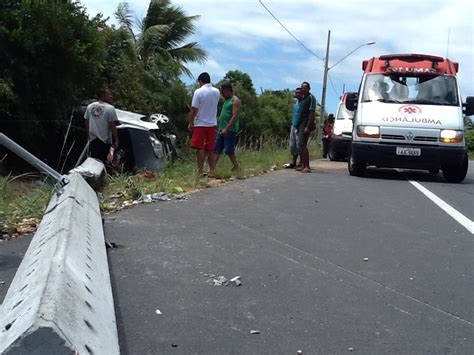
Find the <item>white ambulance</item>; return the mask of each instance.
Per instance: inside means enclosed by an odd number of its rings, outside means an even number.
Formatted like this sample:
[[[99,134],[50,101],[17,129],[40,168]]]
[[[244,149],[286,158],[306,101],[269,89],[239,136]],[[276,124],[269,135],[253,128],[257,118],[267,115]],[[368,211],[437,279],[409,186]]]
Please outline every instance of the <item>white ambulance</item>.
[[[465,178],[468,168],[468,160],[464,137],[464,115],[474,115],[474,97],[467,97],[465,105],[462,102],[456,78],[458,63],[441,57],[421,54],[396,54],[382,56],[364,61],[362,67],[364,71],[359,93],[355,95],[349,95],[346,100],[346,107],[354,112],[354,125],[348,163],[349,174],[355,176],[362,176],[368,166],[427,170],[435,175],[441,169],[445,178],[451,182],[460,182]]]

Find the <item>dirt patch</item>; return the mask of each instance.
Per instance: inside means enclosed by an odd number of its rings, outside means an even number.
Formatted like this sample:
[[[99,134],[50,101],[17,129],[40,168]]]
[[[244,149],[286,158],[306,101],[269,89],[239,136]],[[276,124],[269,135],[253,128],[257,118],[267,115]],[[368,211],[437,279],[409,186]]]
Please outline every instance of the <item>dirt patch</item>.
[[[316,161],[311,163],[311,165],[313,169],[320,170],[343,170],[347,169],[347,163],[345,162],[322,161]]]

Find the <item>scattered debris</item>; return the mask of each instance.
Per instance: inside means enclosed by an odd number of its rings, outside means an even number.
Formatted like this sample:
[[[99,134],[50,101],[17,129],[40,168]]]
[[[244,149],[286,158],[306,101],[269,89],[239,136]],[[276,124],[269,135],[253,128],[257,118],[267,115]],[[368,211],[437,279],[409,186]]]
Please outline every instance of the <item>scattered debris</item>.
[[[177,344],[173,343],[172,342],[171,347],[177,348],[179,346]]]
[[[241,276],[236,276],[231,279],[230,278],[230,283],[235,286],[237,286],[237,287],[242,285]]]
[[[33,218],[26,218],[28,219],[23,219],[16,227],[16,233],[21,234],[27,234],[34,233],[36,230],[41,221],[41,219]]]
[[[232,285],[237,287],[242,285],[241,276],[236,276],[228,280],[225,276],[212,274],[203,273],[204,277],[208,278],[207,283],[209,283],[214,286],[227,286]]]
[[[1,280],[3,281],[0,281],[0,284],[3,284],[1,285],[5,284],[5,281]]]
[[[167,193],[163,192],[157,192],[159,193],[154,193],[150,195],[149,195],[153,201],[171,201],[173,195],[168,195]]]
[[[301,350],[297,350],[297,354],[299,355],[303,354],[303,351]]]
[[[260,334],[260,331],[258,330],[250,330],[250,334]]]
[[[130,177],[131,179],[135,181],[152,180],[156,178],[154,172],[146,170],[138,173]]]
[[[150,203],[160,201],[170,201],[174,200],[179,201],[187,200],[189,199],[189,195],[179,194],[171,194],[164,192],[160,192],[156,193],[143,195],[136,201],[139,203]]]
[[[408,278],[411,280],[414,280],[414,278],[412,277]]]
[[[362,260],[365,261],[369,261],[369,258],[366,257]]]
[[[157,315],[161,315],[163,313],[158,309],[156,309],[155,312]]]
[[[142,195],[139,199],[140,202],[143,203],[152,203],[153,201],[152,196],[150,195]]]
[[[112,242],[108,242],[106,239],[105,244],[107,249],[112,249],[117,248],[117,247],[116,243]]]
[[[229,284],[229,282],[226,277],[222,276],[218,276],[217,278],[212,279],[212,285],[215,286],[223,286],[221,285],[228,286]]]
[[[354,349],[351,347],[348,348],[349,351],[353,351]]]

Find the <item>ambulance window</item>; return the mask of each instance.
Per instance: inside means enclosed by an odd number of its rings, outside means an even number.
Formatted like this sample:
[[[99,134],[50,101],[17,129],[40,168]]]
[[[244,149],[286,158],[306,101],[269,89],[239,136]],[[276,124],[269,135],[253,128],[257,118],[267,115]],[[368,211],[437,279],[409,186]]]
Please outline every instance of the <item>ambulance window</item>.
[[[450,105],[458,105],[458,98],[455,78],[450,76],[426,76],[417,78],[418,80],[416,87],[417,94],[415,100],[416,102],[421,104]]]
[[[381,74],[373,74],[371,75],[367,75],[364,86],[364,91],[362,99],[363,102],[378,101],[382,101],[388,97],[388,93],[390,89],[390,86],[388,82],[389,78]]]
[[[456,81],[455,77],[449,76],[438,76],[434,75],[412,76],[394,75],[372,74],[367,76],[365,81],[362,102],[367,102],[376,101],[390,103],[413,103],[439,105],[458,105],[458,98]]]

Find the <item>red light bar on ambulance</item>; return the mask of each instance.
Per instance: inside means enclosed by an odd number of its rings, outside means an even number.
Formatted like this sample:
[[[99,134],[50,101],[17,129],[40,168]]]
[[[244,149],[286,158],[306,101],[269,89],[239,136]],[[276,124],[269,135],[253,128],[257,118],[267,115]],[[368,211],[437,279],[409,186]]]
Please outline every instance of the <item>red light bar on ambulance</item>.
[[[438,56],[421,54],[389,54],[363,61],[362,69],[367,73],[394,73],[420,75],[448,75],[455,76],[459,68],[459,64]]]

